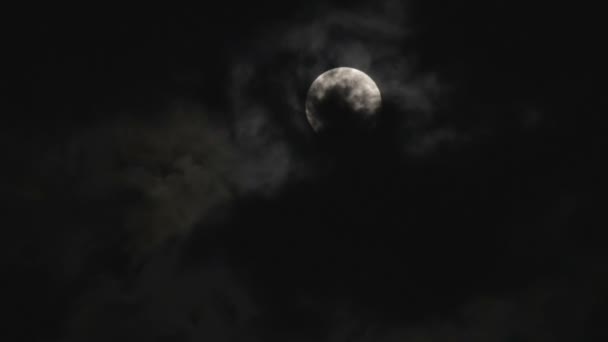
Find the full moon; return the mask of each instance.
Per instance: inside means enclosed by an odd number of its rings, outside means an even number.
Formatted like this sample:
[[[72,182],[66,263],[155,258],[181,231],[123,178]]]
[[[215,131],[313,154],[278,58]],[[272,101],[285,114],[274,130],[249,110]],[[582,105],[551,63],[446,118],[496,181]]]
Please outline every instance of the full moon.
[[[318,133],[326,131],[349,131],[368,128],[373,126],[375,117],[381,106],[382,100],[380,91],[375,82],[365,73],[357,69],[346,67],[339,67],[327,71],[316,78],[308,90],[305,107],[307,119],[314,131]]]

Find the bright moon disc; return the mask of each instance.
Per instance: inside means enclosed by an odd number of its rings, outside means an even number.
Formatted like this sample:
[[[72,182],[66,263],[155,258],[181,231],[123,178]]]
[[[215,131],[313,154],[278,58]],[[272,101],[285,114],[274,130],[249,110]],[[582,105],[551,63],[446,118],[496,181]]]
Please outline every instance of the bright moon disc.
[[[347,130],[372,126],[376,114],[380,109],[382,101],[380,91],[375,82],[365,73],[357,69],[346,67],[340,67],[329,70],[318,76],[309,88],[306,100],[306,116],[315,133],[327,130],[347,129]]]

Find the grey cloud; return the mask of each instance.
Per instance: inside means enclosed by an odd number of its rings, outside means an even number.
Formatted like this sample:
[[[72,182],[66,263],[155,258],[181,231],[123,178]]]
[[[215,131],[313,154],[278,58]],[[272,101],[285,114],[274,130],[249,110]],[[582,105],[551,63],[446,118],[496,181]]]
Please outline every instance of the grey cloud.
[[[32,187],[37,196],[60,191],[72,193],[79,199],[99,198],[128,189],[136,192],[142,197],[130,207],[125,220],[117,223],[117,229],[125,228],[133,235],[135,248],[149,249],[176,235],[186,234],[215,207],[228,203],[235,195],[250,192],[273,194],[292,177],[301,177],[309,172],[304,161],[294,151],[292,140],[309,141],[313,136],[304,114],[304,96],[308,86],[320,73],[334,66],[351,66],[367,72],[376,82],[381,90],[383,99],[396,107],[404,117],[401,137],[405,153],[410,156],[431,155],[443,146],[464,144],[471,140],[471,132],[462,132],[448,123],[437,123],[437,104],[449,86],[437,73],[421,73],[417,71],[415,51],[408,51],[405,44],[409,36],[415,34],[407,26],[407,8],[400,1],[383,1],[380,5],[343,10],[327,8],[315,17],[304,18],[264,34],[253,40],[245,57],[236,60],[231,71],[231,83],[228,90],[232,107],[226,114],[235,117],[230,126],[213,125],[206,121],[205,109],[186,105],[169,108],[150,120],[126,116],[90,127],[53,150],[37,168],[49,171],[39,177],[47,184],[42,188]],[[538,120],[536,115],[528,115],[530,125]],[[270,93],[266,99],[256,93]],[[286,52],[293,58],[283,58]]]
[[[239,60],[233,74],[235,101],[240,102],[239,108],[257,104],[284,118],[284,123],[298,133],[305,142],[310,136],[310,128],[304,118],[305,91],[318,75],[329,69],[340,66],[354,67],[362,70],[372,77],[381,89],[383,100],[401,114],[401,125],[399,133],[405,156],[432,156],[447,144],[459,147],[475,141],[483,141],[495,131],[503,127],[494,127],[507,106],[497,103],[487,107],[457,108],[445,108],[456,102],[455,97],[469,96],[468,101],[476,102],[475,94],[463,94],[456,91],[456,80],[448,80],[439,72],[428,71],[422,72],[418,66],[419,58],[411,39],[418,33],[409,26],[407,3],[395,1],[383,1],[378,4],[351,8],[347,10],[323,6],[317,9],[315,16],[303,16],[287,25],[283,23],[253,40],[247,50],[246,56]],[[524,108],[512,108],[509,119],[522,116],[521,123],[513,122],[523,129],[537,125],[541,119],[537,110],[530,111]],[[254,83],[258,86],[268,84],[268,91],[273,93],[274,108],[265,107],[263,100],[246,97]],[[281,103],[283,109],[277,109],[276,103]],[[473,118],[473,122],[462,123]],[[241,111],[235,110],[237,117]]]
[[[417,71],[415,51],[406,49],[408,38],[415,33],[407,25],[407,10],[405,4],[395,1],[386,1],[376,5],[343,10],[328,8],[318,11],[319,15],[295,21],[285,28],[280,27],[254,40],[248,48],[255,51],[238,61],[233,71],[233,81],[231,91],[234,96],[236,116],[243,115],[241,108],[260,106],[270,112],[281,110],[267,107],[261,100],[248,97],[255,79],[256,86],[269,84],[269,91],[277,92],[272,98],[283,105],[283,113],[276,113],[285,118],[285,122],[305,141],[311,133],[305,118],[304,107],[306,91],[315,78],[326,70],[340,66],[357,68],[370,75],[381,89],[383,101],[400,111],[404,124],[401,135],[405,151],[416,149],[418,145],[426,145],[425,151],[436,149],[429,145],[430,136],[441,135],[435,129],[442,131],[450,130],[455,134],[463,134],[451,127],[432,127],[436,122],[435,113],[436,105],[447,86],[437,73],[422,73]],[[286,54],[293,57],[288,62],[282,57]]]
[[[178,103],[159,114],[146,118],[125,114],[116,119],[83,129],[80,133],[53,147],[37,167],[48,172],[40,176],[43,192],[52,197],[60,191],[83,203],[105,198],[127,191],[137,193],[137,199],[128,204],[124,215],[119,215],[110,229],[116,232],[124,230],[130,237],[130,249],[133,254],[147,253],[169,239],[188,234],[194,226],[216,208],[227,206],[236,194],[256,192],[271,194],[285,180],[290,168],[290,155],[288,146],[273,138],[272,127],[263,116],[251,111],[250,117],[237,121],[236,128],[210,123],[205,109],[192,104]]]

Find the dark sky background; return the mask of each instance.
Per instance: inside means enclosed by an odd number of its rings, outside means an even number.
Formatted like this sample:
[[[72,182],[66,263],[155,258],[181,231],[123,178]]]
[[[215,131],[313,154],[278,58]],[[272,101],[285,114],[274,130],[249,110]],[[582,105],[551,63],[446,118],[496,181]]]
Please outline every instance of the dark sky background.
[[[582,6],[500,1],[381,1],[363,3],[350,1],[218,2],[191,8],[55,8],[6,11],[3,30],[5,112],[2,132],[5,179],[3,200],[1,309],[6,315],[3,341],[426,341],[606,341],[608,258],[602,233],[607,225],[604,209],[604,93],[600,94],[601,42],[597,11]],[[321,72],[337,66],[353,66],[369,74],[378,84],[384,100],[376,129],[370,135],[318,138],[305,120],[304,102],[309,85]]]

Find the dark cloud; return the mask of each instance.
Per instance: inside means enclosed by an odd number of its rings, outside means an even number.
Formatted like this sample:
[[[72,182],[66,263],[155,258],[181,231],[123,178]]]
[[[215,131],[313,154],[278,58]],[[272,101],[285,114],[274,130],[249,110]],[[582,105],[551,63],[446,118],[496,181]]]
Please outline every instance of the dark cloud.
[[[492,17],[470,16],[467,6],[430,9],[416,2],[383,1],[365,5],[298,4],[276,19],[258,4],[241,10],[244,29],[233,27],[222,33],[193,13],[171,21],[164,38],[119,38],[129,26],[123,22],[107,42],[93,39],[103,35],[101,27],[84,46],[67,44],[84,55],[62,56],[56,50],[45,66],[27,73],[43,77],[32,90],[37,96],[27,110],[45,113],[35,124],[32,116],[5,129],[2,144],[23,147],[8,154],[10,181],[6,204],[11,211],[1,251],[9,266],[5,309],[20,321],[11,331],[33,340],[91,341],[152,340],[180,341],[209,340],[392,341],[549,341],[592,340],[603,326],[605,258],[594,219],[601,206],[591,198],[601,177],[598,126],[587,125],[584,109],[592,106],[581,94],[584,77],[565,84],[574,71],[552,78],[540,55],[521,61],[522,48],[532,55],[541,51],[518,34],[494,25]],[[310,83],[325,70],[340,66],[355,67],[368,73],[381,89],[384,105],[376,135],[337,143],[317,138],[306,121],[303,103]],[[141,50],[119,46],[112,62],[91,51],[108,49],[109,40],[140,41]],[[163,26],[154,20],[133,30],[133,34]],[[64,69],[66,86],[50,91]],[[543,34],[527,21],[523,22],[533,38]],[[234,20],[234,9],[212,13]],[[593,138],[579,137],[577,130],[584,126]],[[500,38],[484,47],[492,33]],[[504,4],[496,7],[513,14]]]
[[[204,339],[218,341],[251,336],[255,331],[256,305],[230,269],[222,260],[215,260],[195,268],[183,269],[178,253],[174,250],[149,260],[140,272],[129,284],[110,278],[101,280],[81,297],[73,317],[68,324],[69,333],[66,341],[130,341],[134,339],[144,339],[180,341],[187,341]]]
[[[310,134],[310,129],[305,120],[304,101],[308,87],[316,77],[326,70],[340,66],[357,68],[369,74],[379,86],[384,101],[400,113],[400,120],[407,123],[399,133],[405,136],[421,130],[421,126],[431,121],[437,97],[443,86],[434,72],[417,72],[415,51],[407,48],[408,37],[412,34],[405,19],[408,9],[399,2],[385,2],[377,6],[356,6],[350,9],[320,8],[317,14],[296,20],[253,39],[242,58],[238,58],[233,73],[232,93],[237,95],[234,100],[237,115],[243,111],[239,108],[249,108],[255,105],[265,107],[279,116],[276,120],[294,137],[304,139]],[[265,89],[263,94],[254,93],[260,86]],[[246,96],[253,93],[260,96]]]
[[[122,191],[131,191],[137,194],[139,199],[129,207],[123,222],[116,222],[115,230],[127,230],[131,236],[134,251],[144,251],[152,249],[168,239],[186,234],[210,212],[229,203],[234,197],[243,193],[271,193],[285,181],[291,166],[288,145],[272,137],[272,125],[267,118],[250,109],[250,116],[239,119],[233,128],[211,123],[205,109],[184,103],[173,105],[155,118],[144,119],[126,114],[112,120],[81,129],[77,134],[51,149],[36,167],[47,171],[40,178],[42,196],[51,196],[58,183],[66,184],[64,190],[77,200],[86,201],[107,197]]]
[[[388,321],[355,309],[351,301],[317,301],[303,297],[288,306],[300,308],[297,316],[286,319],[294,314],[288,311],[281,312],[285,319],[276,318],[269,310],[268,303],[247,288],[247,282],[240,278],[221,257],[184,267],[180,248],[172,248],[150,261],[127,285],[114,279],[102,279],[79,300],[77,311],[69,323],[69,337],[64,341],[104,341],[108,339],[119,341],[145,338],[178,341],[189,341],[201,339],[246,341],[268,339],[310,340],[334,342],[347,341],[492,341],[519,340],[550,341],[570,341],[574,339],[595,341],[599,332],[594,326],[596,304],[605,299],[605,269],[591,263],[576,277],[534,282],[521,289],[502,295],[477,295],[448,313],[430,313],[414,320]]]

